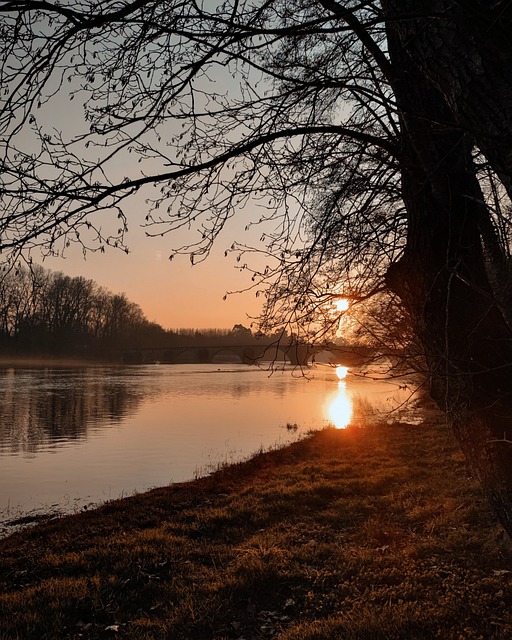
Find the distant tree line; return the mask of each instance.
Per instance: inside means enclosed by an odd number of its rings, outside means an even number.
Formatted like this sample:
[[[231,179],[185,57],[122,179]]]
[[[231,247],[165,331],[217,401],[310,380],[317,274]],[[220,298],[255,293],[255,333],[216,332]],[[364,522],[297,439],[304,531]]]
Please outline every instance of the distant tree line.
[[[173,330],[169,332],[170,345],[202,345],[206,346],[225,345],[246,345],[254,343],[268,343],[286,337],[284,333],[279,332],[274,335],[266,335],[260,332],[255,333],[249,328],[241,324],[235,324],[232,329],[225,329],[211,328],[205,329],[183,328]]]
[[[157,343],[165,338],[165,330],[157,324],[149,322],[138,305],[128,300],[125,294],[113,294],[93,281],[82,277],[71,277],[59,272],[53,272],[37,265],[29,268],[20,267],[5,274],[0,279],[0,347],[4,353],[19,352],[31,354],[76,355],[95,357],[138,341]]]
[[[161,348],[185,345],[248,344],[270,338],[260,335],[256,336],[249,328],[237,323],[232,329],[185,329],[167,330],[156,323],[148,321],[139,305],[128,300],[125,294],[113,294],[92,280],[81,277],[71,277],[59,272],[54,272],[37,265],[30,268],[20,267],[3,274],[0,280],[0,354],[48,355],[110,359],[115,357],[116,352],[136,346]]]

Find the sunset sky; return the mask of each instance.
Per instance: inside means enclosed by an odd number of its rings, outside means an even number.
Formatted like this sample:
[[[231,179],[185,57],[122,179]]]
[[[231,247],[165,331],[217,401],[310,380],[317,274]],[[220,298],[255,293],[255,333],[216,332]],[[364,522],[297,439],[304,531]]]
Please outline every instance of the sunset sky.
[[[89,253],[85,260],[80,247],[71,245],[64,258],[47,258],[42,261],[36,249],[32,255],[34,261],[49,269],[73,276],[82,276],[95,281],[113,293],[125,293],[130,300],[140,306],[149,320],[157,322],[166,328],[192,327],[197,328],[229,328],[238,323],[249,326],[252,318],[261,312],[262,297],[256,299],[254,291],[222,299],[227,292],[243,289],[251,285],[251,274],[239,271],[233,254],[224,257],[224,252],[236,241],[254,246],[261,234],[261,227],[246,230],[247,222],[260,216],[250,206],[229,222],[219,238],[212,254],[205,262],[192,266],[187,256],[179,256],[171,262],[168,257],[175,249],[192,240],[192,233],[181,232],[160,237],[147,237],[142,225],[150,207],[146,203],[147,192],[143,191],[125,201],[123,208],[128,220],[129,230],[126,240],[130,254],[111,249],[103,253]],[[70,103],[66,88],[38,110],[38,121],[43,124],[46,131],[53,132],[53,127],[64,132],[64,137],[70,139],[84,128],[84,118],[81,99]],[[110,167],[109,178],[121,180],[125,175],[141,176],[141,170],[134,157],[122,153]],[[212,88],[218,85],[236,87],[236,80],[226,78],[222,70],[216,70],[222,77],[222,83],[216,76],[209,79]],[[27,150],[37,149],[29,131],[23,131],[20,137]],[[108,225],[108,218],[100,220],[100,226]],[[170,138],[174,131],[171,126],[166,133]],[[154,171],[159,172],[161,167],[157,166]]]
[[[226,228],[212,254],[205,262],[192,266],[187,256],[179,256],[171,262],[168,258],[173,248],[179,244],[178,239],[167,236],[163,238],[148,238],[136,223],[138,215],[130,211],[131,226],[128,237],[129,255],[113,249],[108,250],[104,253],[90,253],[85,260],[78,247],[71,247],[65,258],[47,258],[41,263],[44,267],[73,276],[83,276],[94,281],[115,293],[125,293],[130,300],[140,305],[147,318],[160,324],[166,328],[192,327],[197,328],[229,328],[238,323],[249,326],[252,318],[260,312],[262,298],[256,298],[254,291],[230,296],[226,300],[222,300],[226,292],[245,288],[251,284],[250,274],[237,269],[234,254],[224,257],[224,251],[230,247],[234,240],[243,240],[244,233],[236,223]]]
[[[140,306],[148,319],[157,322],[165,328],[230,328],[239,323],[249,327],[252,319],[261,312],[262,298],[256,298],[253,292],[224,297],[227,292],[241,290],[251,285],[251,273],[241,272],[232,253],[225,257],[224,253],[236,241],[254,246],[261,235],[261,228],[255,226],[248,231],[245,227],[250,220],[254,221],[261,213],[251,206],[239,212],[235,219],[229,220],[218,240],[210,257],[204,262],[192,266],[188,256],[178,256],[169,262],[169,255],[176,249],[193,241],[194,231],[180,231],[160,237],[148,237],[142,226],[149,209],[147,202],[148,191],[143,190],[126,200],[123,205],[129,228],[126,240],[130,254],[111,248],[104,253],[88,253],[85,260],[80,246],[71,245],[66,251],[64,258],[50,257],[42,260],[36,249],[32,254],[33,260],[46,268],[73,276],[82,276],[93,280],[113,293],[125,293],[130,300]],[[38,116],[48,131],[58,125],[70,139],[83,127],[83,111],[78,102],[69,103],[64,93],[40,109]],[[130,174],[141,176],[139,166],[133,157],[125,154],[118,157],[108,176],[118,179]],[[102,211],[93,221],[101,227],[119,226],[115,216],[106,216]],[[29,132],[23,132],[26,148],[32,150],[34,142]]]

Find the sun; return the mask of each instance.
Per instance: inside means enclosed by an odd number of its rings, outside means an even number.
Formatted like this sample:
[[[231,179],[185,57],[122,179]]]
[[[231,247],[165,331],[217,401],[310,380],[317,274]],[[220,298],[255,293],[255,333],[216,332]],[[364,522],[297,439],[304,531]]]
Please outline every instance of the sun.
[[[349,302],[346,298],[341,298],[336,300],[334,304],[337,310],[341,312],[341,311],[345,311],[348,310],[349,306]]]

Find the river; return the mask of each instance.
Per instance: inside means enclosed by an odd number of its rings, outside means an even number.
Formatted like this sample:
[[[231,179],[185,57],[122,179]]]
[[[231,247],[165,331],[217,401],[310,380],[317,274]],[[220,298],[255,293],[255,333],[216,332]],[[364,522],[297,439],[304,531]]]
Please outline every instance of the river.
[[[60,367],[22,366],[0,368],[0,528],[23,515],[53,512],[68,513],[109,500],[206,474],[220,464],[243,460],[261,449],[284,445],[303,436],[310,430],[333,426],[344,429],[348,424],[361,425],[372,419],[396,419],[396,411],[388,415],[391,409],[401,406],[410,393],[397,384],[350,374],[340,383],[333,368],[319,365],[304,375],[290,370],[270,372],[253,366],[226,364],[209,365],[73,366]]]

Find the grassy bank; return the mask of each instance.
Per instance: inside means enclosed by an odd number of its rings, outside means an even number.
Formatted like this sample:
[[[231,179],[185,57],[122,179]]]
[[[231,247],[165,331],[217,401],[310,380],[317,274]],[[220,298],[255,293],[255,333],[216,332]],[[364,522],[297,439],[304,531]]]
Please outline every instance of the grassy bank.
[[[283,450],[266,453],[202,479],[111,503],[97,510],[47,523],[0,541],[0,640],[124,638],[139,639],[228,639],[279,638],[283,640],[383,640],[444,638],[454,640],[512,638],[512,563],[504,555],[499,531],[445,426],[434,420],[420,427],[400,424],[369,429],[325,430]]]

